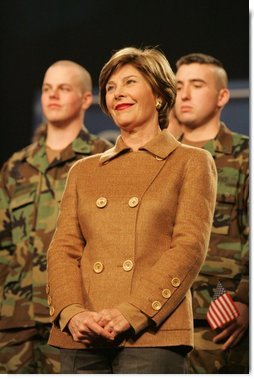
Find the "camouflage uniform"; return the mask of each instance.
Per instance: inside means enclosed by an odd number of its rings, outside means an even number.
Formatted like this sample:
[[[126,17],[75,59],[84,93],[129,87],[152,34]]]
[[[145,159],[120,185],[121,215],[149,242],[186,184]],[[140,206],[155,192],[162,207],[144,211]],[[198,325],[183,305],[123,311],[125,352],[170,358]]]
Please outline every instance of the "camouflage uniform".
[[[192,288],[193,298],[193,306],[195,329],[195,348],[190,355],[190,373],[249,373],[249,352],[248,331],[236,347],[224,351],[220,348],[224,345],[212,343],[212,339],[219,331],[212,331],[205,320],[205,317],[216,287],[219,280],[236,301],[248,304],[249,276],[248,270],[249,266],[249,245],[248,241],[249,229],[248,221],[249,177],[249,138],[243,135],[231,132],[222,122],[220,130],[215,139],[205,144],[204,149],[208,150],[214,158],[218,173],[218,189],[216,206],[208,253],[199,275]]]
[[[60,368],[58,350],[47,345],[50,326],[48,304],[45,289],[47,279],[46,266],[46,253],[55,228],[59,205],[64,188],[67,174],[74,162],[85,156],[105,151],[112,145],[108,142],[92,135],[83,127],[77,138],[61,152],[59,159],[55,159],[49,164],[46,153],[45,137],[16,153],[2,166],[0,182],[0,323],[0,373],[58,373]]]

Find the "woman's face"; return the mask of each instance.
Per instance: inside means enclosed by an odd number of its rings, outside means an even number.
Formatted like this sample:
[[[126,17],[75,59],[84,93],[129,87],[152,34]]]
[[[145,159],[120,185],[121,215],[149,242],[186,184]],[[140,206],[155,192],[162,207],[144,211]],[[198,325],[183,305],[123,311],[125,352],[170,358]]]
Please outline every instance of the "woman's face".
[[[118,127],[125,130],[132,130],[144,126],[146,127],[150,125],[158,125],[158,113],[155,106],[157,96],[154,94],[150,85],[146,79],[135,67],[130,64],[126,64],[115,71],[110,77],[106,86],[106,102],[107,108],[111,116]]]

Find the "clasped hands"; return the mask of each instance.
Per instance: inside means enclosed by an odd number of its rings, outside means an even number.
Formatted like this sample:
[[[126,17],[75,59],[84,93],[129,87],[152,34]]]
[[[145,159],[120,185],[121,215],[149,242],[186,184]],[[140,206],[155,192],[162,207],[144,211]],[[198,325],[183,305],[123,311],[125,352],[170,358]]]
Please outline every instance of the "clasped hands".
[[[81,342],[86,345],[90,345],[103,339],[106,341],[114,341],[117,335],[128,330],[131,327],[129,323],[121,313],[118,309],[112,308],[114,309],[103,309],[102,311],[98,312],[87,311],[81,312],[72,317],[68,324],[68,327],[74,341]]]

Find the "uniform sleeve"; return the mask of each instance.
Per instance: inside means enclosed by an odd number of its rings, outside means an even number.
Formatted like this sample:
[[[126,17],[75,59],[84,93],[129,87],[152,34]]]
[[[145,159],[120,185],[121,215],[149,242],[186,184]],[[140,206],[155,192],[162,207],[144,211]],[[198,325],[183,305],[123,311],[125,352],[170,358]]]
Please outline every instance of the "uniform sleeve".
[[[205,258],[208,247],[216,199],[217,179],[217,174],[215,164],[210,153],[200,149],[188,161],[182,182],[182,186],[179,195],[171,246],[169,250],[165,251],[155,265],[147,272],[145,276],[141,277],[133,290],[133,293],[125,303],[121,304],[117,307],[125,316],[136,331],[140,331],[145,325],[144,319],[137,316],[138,312],[142,313],[153,323],[158,326],[173,312],[185,297],[197,275]],[[137,309],[135,313],[133,310],[128,310],[127,302]]]
[[[70,170],[67,179],[66,184],[61,203],[56,229],[49,247],[47,255],[48,273],[48,283],[47,290],[50,301],[50,314],[52,322],[58,323],[59,319],[59,315],[62,310],[68,306],[74,304],[80,304],[81,308],[83,306],[82,285],[82,281],[79,264],[85,244],[79,225],[77,214],[77,201],[76,182],[78,173],[78,169],[79,160]]]
[[[244,303],[248,305],[249,303],[249,228],[249,166],[249,161],[247,153],[244,162],[243,167],[239,181],[241,185],[239,191],[239,202],[238,206],[239,212],[238,211],[239,225],[242,242],[242,250],[241,255],[242,263],[244,267],[244,272],[238,285],[235,295],[234,300]]]
[[[0,173],[0,303],[3,297],[3,289],[5,281],[9,271],[10,263],[12,259],[13,252],[15,247],[12,240],[11,216],[10,212],[9,207],[10,200],[7,187],[8,177],[9,177],[7,164],[4,165]]]

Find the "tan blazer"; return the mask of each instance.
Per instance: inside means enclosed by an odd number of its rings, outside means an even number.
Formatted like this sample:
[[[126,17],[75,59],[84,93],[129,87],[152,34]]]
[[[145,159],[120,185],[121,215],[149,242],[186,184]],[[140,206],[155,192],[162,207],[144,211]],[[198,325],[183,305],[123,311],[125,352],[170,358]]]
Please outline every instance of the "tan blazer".
[[[183,145],[177,141],[167,131],[163,131],[135,153],[119,137],[115,146],[107,152],[80,160],[70,170],[63,198],[57,227],[48,252],[48,282],[47,291],[49,295],[50,313],[53,324],[49,344],[66,348],[84,348],[84,344],[75,342],[67,331],[61,331],[59,324],[59,316],[62,310],[72,304],[78,304],[85,309],[99,311],[105,308],[117,307],[131,324],[134,329],[118,339],[117,344],[128,346],[163,346],[182,345],[193,346],[193,323],[190,288],[205,258],[211,229],[216,193],[216,169],[211,154],[203,150]]]

